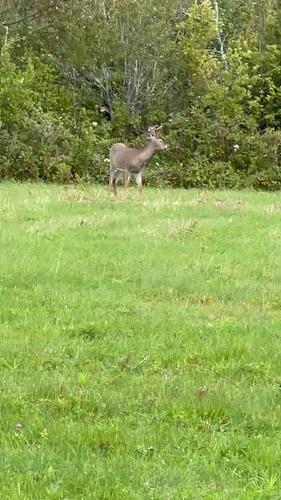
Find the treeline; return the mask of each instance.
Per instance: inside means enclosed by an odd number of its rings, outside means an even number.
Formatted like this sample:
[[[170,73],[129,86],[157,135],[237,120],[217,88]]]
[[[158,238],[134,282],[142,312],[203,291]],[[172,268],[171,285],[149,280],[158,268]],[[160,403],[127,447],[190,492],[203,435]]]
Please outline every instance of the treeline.
[[[164,138],[171,146],[169,152],[155,157],[146,171],[146,182],[151,184],[190,187],[221,187],[238,188],[249,187],[271,190],[281,188],[281,2],[275,0],[160,0],[3,0],[1,4],[0,107],[0,178],[64,181],[106,181],[108,171],[108,149],[115,140],[139,144],[144,142],[148,125],[163,123]]]

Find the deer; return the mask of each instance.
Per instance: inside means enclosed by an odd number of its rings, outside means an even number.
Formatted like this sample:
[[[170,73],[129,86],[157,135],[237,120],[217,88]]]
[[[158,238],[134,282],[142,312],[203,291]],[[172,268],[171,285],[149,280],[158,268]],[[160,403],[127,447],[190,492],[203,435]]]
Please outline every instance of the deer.
[[[168,150],[168,145],[158,136],[163,126],[150,126],[148,129],[149,136],[147,137],[148,141],[147,145],[141,148],[131,148],[122,143],[117,143],[112,146],[109,153],[110,164],[109,187],[113,192],[116,197],[117,195],[117,181],[121,171],[125,173],[125,189],[127,192],[132,174],[134,176],[140,195],[142,194],[142,172],[143,168],[157,150]]]

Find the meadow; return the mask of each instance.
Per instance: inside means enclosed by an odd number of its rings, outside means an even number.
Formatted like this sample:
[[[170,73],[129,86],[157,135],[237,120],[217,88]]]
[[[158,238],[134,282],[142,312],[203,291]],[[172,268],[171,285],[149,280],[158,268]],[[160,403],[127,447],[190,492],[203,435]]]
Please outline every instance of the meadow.
[[[281,202],[280,193],[145,189],[142,201],[133,187],[126,196],[121,188],[119,200],[113,201],[104,187],[1,183],[0,188],[0,257],[1,393],[0,490],[2,499],[133,499],[281,499],[281,447]]]

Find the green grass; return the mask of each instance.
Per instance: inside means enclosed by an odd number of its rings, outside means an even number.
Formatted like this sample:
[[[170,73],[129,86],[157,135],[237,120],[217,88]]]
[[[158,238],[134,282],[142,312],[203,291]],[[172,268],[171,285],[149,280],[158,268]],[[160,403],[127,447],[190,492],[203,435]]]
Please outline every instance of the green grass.
[[[120,188],[120,201],[112,202],[104,188],[5,184],[0,185],[0,222],[1,408],[0,492],[3,499],[231,499],[280,499],[281,443],[281,201],[278,193],[170,191],[145,189],[143,202],[132,187],[126,200]]]

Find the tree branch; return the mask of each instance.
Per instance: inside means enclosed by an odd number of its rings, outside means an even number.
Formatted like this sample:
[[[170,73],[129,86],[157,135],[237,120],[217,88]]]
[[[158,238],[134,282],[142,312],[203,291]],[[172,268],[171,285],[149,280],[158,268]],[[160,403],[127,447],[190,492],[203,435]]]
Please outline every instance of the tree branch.
[[[39,13],[38,11],[31,14],[25,16],[19,19],[7,22],[1,23],[0,24],[1,26],[5,28],[8,27],[18,24],[22,23],[27,20],[36,17]]]

